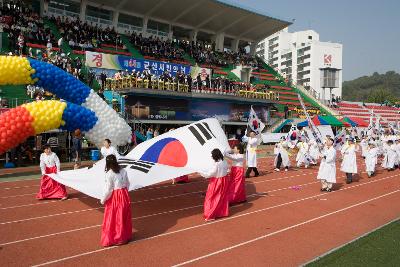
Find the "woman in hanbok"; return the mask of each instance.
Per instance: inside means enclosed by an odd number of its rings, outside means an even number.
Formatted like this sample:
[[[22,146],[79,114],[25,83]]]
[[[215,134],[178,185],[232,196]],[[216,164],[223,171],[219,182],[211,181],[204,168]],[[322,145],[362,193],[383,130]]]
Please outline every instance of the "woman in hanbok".
[[[66,187],[51,178],[46,174],[52,174],[60,172],[60,161],[58,157],[55,153],[51,151],[50,145],[44,145],[44,153],[41,154],[40,159],[40,167],[42,175],[39,194],[35,197],[40,200],[45,199],[57,199],[66,200],[68,196],[67,194]]]
[[[365,162],[367,175],[370,179],[375,173],[375,171],[378,157],[379,151],[379,150],[375,145],[374,143],[370,142],[368,147],[365,153]]]
[[[346,173],[346,183],[348,184],[352,183],[353,179],[353,174],[357,174],[357,168],[356,151],[358,150],[355,144],[355,140],[354,139],[350,137],[347,143],[342,147],[341,152],[343,159],[340,170],[345,173]]]
[[[105,139],[103,143],[103,147],[101,149],[101,153],[104,158],[105,158],[109,155],[115,155],[118,159],[119,155],[119,154],[114,146],[111,145],[111,143],[110,139]]]
[[[327,138],[325,146],[325,148],[322,154],[322,158],[317,177],[321,182],[321,191],[324,191],[331,192],[333,187],[333,184],[336,183],[336,151],[333,145],[334,140],[331,138]]]
[[[232,164],[230,174],[231,179],[230,184],[229,202],[232,204],[237,203],[241,203],[246,201],[245,179],[244,178],[244,150],[242,145],[239,144],[234,146],[232,154],[226,154],[225,156],[232,161]]]
[[[282,137],[280,142],[276,144],[274,149],[275,159],[274,161],[275,171],[279,171],[282,164],[286,172],[287,171],[288,171],[290,164],[290,160],[289,155],[286,149],[288,148],[287,142],[286,142],[284,137]]]
[[[105,182],[103,194],[100,203],[105,205],[104,214],[104,218],[102,226],[101,241],[101,245],[105,247],[109,246],[120,245],[127,243],[132,239],[132,219],[131,212],[130,197],[128,192],[129,188],[129,182],[126,171],[119,166],[115,155],[109,155],[106,157],[105,178]]]
[[[225,217],[229,215],[229,198],[230,182],[230,178],[228,174],[228,164],[224,159],[223,155],[219,149],[214,149],[211,154],[212,157],[215,162],[214,166],[209,171],[205,172],[200,172],[200,175],[204,177],[209,179],[209,182],[204,203],[204,218],[206,222],[214,220],[221,217]]]

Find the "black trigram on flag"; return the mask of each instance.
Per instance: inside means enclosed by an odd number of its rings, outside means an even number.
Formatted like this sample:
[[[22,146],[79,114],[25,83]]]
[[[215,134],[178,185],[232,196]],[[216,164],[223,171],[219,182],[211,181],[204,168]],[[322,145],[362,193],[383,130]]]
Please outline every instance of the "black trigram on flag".
[[[129,167],[131,169],[137,170],[142,172],[144,173],[148,173],[150,170],[155,164],[156,163],[139,160],[135,160],[123,158],[122,158],[118,160],[119,165],[120,163],[121,168],[125,168]]]
[[[209,126],[208,123],[204,122],[202,123],[197,123],[193,126],[189,126],[189,128],[188,128],[201,145],[203,146],[206,142],[207,141],[213,138],[213,137],[216,138]]]

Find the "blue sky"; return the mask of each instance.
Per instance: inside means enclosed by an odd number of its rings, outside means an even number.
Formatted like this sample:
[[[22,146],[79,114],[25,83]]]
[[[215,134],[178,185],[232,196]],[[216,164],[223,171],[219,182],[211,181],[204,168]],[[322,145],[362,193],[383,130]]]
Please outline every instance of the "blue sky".
[[[232,1],[259,11],[267,13],[273,16],[290,20],[295,19],[294,25],[290,26],[289,31],[312,29],[320,34],[320,40],[343,43],[343,80],[349,80],[376,72],[383,73],[390,70],[400,71],[400,0],[339,0],[331,1],[305,0],[301,1],[289,0],[236,0]]]

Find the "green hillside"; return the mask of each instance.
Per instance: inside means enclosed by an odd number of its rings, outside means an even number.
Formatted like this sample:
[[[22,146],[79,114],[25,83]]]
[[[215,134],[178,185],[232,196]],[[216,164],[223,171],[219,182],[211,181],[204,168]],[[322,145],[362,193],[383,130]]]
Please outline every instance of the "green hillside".
[[[360,101],[369,102],[382,103],[386,101],[393,103],[400,101],[400,74],[393,71],[389,71],[384,74],[380,74],[376,72],[369,76],[365,76],[355,79],[351,81],[347,81],[343,82],[343,94],[343,100],[354,101]]]

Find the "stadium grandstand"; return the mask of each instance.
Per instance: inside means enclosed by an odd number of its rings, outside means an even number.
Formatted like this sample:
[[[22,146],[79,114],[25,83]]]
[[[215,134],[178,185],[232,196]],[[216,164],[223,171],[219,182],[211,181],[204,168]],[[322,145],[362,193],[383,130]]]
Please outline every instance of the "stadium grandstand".
[[[396,123],[399,119],[400,115],[400,109],[395,107],[383,105],[384,104],[367,103],[353,102],[345,101],[337,103],[335,110],[341,115],[352,118],[358,118],[364,121],[368,122],[370,117],[372,113],[381,118],[381,124],[386,126],[390,123]]]
[[[235,127],[246,124],[249,104],[253,106],[268,122],[270,127],[275,129],[291,118],[303,117],[302,110],[297,95],[301,95],[310,114],[360,116],[366,120],[371,109],[389,122],[397,110],[371,105],[352,104],[344,102],[338,103],[338,108],[332,108],[320,102],[302,86],[295,86],[254,53],[258,41],[292,24],[288,20],[282,19],[226,1],[158,0],[113,1],[109,0],[80,1],[66,0],[50,0],[12,1],[2,0],[1,5],[1,53],[27,56],[49,62],[67,71],[93,88],[124,116],[133,123],[157,125],[177,125],[208,117],[219,117],[227,127],[227,132],[234,133]],[[39,87],[3,86],[0,93],[2,110],[27,102],[54,97]]]

